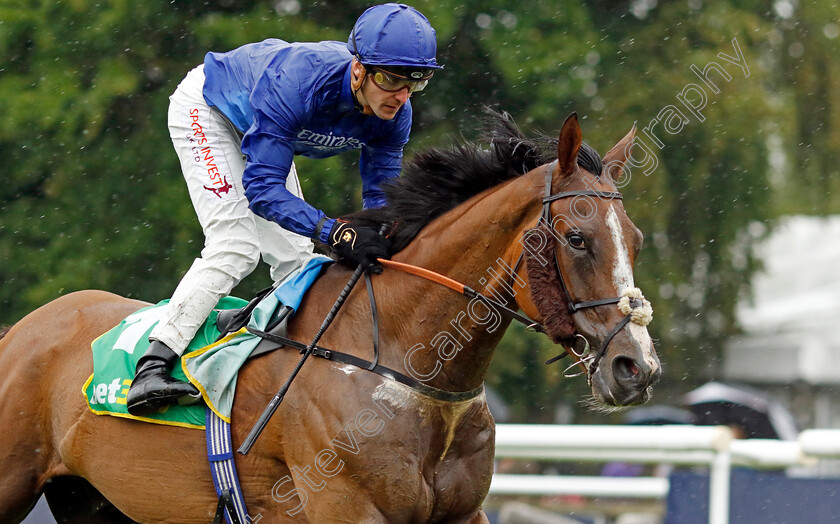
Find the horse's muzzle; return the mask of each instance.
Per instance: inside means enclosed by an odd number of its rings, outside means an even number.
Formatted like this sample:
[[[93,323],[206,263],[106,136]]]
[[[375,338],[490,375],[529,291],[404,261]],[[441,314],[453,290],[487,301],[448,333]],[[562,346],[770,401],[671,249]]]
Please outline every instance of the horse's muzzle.
[[[660,362],[651,344],[647,351],[643,351],[638,344],[633,343],[630,350],[616,346],[615,354],[611,352],[604,356],[603,361],[591,378],[591,384],[593,395],[606,404],[619,407],[643,404],[650,398],[651,387],[661,378],[662,370]]]

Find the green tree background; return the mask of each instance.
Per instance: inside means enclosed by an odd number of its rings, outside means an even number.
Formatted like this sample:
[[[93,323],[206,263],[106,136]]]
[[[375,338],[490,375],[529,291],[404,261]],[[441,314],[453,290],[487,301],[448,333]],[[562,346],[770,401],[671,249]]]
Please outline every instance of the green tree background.
[[[646,236],[646,247],[636,267],[637,282],[655,306],[653,332],[667,372],[655,399],[662,403],[715,375],[722,341],[739,329],[734,320],[735,301],[749,291],[749,278],[758,267],[748,248],[772,228],[775,217],[790,213],[824,214],[840,212],[840,177],[836,177],[840,147],[840,64],[837,60],[840,6],[828,1],[693,0],[674,2],[597,0],[583,3],[571,1],[423,0],[414,3],[437,28],[440,61],[446,65],[425,92],[414,97],[416,120],[408,152],[476,136],[476,116],[484,104],[511,112],[524,129],[554,133],[571,110],[581,115],[585,139],[603,153],[637,123],[641,132],[669,104],[684,110],[675,97],[687,84],[700,82],[689,68],[717,61],[731,74],[731,81],[718,78],[719,94],[707,89],[702,121],[690,114],[678,132],[666,133],[659,122],[660,149],[646,139],[659,164],[650,174],[635,167],[625,191],[627,210]],[[172,1],[6,0],[0,7],[0,157],[4,182],[0,187],[0,320],[8,325],[52,298],[77,289],[98,288],[150,301],[167,298],[200,249],[203,238],[190,205],[166,127],[168,97],[188,70],[201,62],[206,51],[222,51],[272,36],[292,41],[344,40],[354,20],[370,4],[356,1],[247,0]],[[583,381],[561,381],[559,368],[541,365],[555,350],[547,341],[512,327],[498,352],[488,380],[513,407],[514,421],[551,421],[557,408],[572,405],[585,390]],[[313,162],[297,162],[307,198],[332,216],[360,208],[360,190],[355,159],[348,156]],[[234,291],[244,297],[266,284],[267,271],[257,271]],[[720,52],[733,56],[736,39],[751,74],[717,57]]]

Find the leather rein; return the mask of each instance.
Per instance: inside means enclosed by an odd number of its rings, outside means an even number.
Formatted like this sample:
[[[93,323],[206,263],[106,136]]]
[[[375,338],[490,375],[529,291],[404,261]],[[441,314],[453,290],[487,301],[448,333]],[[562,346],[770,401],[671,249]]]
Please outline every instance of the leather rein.
[[[383,266],[399,270],[420,277],[447,287],[471,299],[478,299],[489,307],[494,307],[509,318],[525,325],[528,330],[545,333],[545,328],[539,323],[518,312],[490,299],[466,285],[433,271],[409,264],[383,259],[377,259]],[[588,381],[596,371],[599,363],[605,354],[608,346],[616,334],[624,328],[632,319],[633,310],[643,307],[645,301],[641,298],[629,298],[630,312],[610,330],[597,352],[593,354],[588,341],[583,335],[576,333],[576,337],[583,338],[586,347],[579,353],[572,349],[564,348],[564,352],[545,362],[550,364],[566,356],[571,351],[579,359],[564,370],[564,376],[571,377],[586,373]],[[608,192],[593,190],[579,190],[551,193],[552,174],[554,163],[547,166],[541,219],[537,225],[543,224],[553,228],[553,215],[551,211],[551,203],[557,200],[576,197],[595,197],[608,200],[624,198],[620,192]],[[560,268],[556,249],[552,249],[553,255],[553,264],[561,289],[566,297],[570,313],[574,314],[585,309],[620,303],[623,297],[615,297],[582,301],[575,301],[569,291]],[[524,248],[513,268],[513,275],[517,273],[525,256]],[[579,365],[585,369],[581,373],[568,374],[569,369]],[[373,304],[372,286],[368,285],[368,290]],[[375,306],[373,308],[374,324],[376,324]],[[379,354],[375,343],[375,353]]]
[[[371,361],[319,346],[315,346],[313,355],[328,360],[348,364],[371,371],[385,377],[399,382],[427,396],[448,401],[461,401],[473,398],[483,392],[483,385],[466,392],[450,392],[431,387],[414,378],[379,364],[379,342],[378,313],[370,273],[365,272],[365,281],[371,307],[374,357]],[[545,329],[541,324],[460,282],[428,269],[401,262],[385,259],[377,259],[384,266],[417,276],[446,287],[470,299],[479,300],[489,308],[495,309],[509,318],[525,325],[528,330],[545,333]],[[585,347],[581,352],[565,348],[563,353],[545,363],[550,364],[564,357],[571,352],[579,359],[564,370],[564,376],[571,377],[586,373],[589,382],[613,337],[631,321],[635,310],[642,307],[647,302],[643,298],[629,297],[629,307],[625,317],[614,326],[605,338],[597,352],[593,354],[587,339],[579,333],[574,334],[585,341]],[[547,166],[545,192],[542,200],[543,212],[537,226],[542,224],[552,228],[553,216],[550,207],[553,201],[576,197],[594,197],[606,199],[623,199],[620,192],[605,192],[594,190],[579,190],[551,193],[553,163]],[[552,248],[553,264],[561,288],[567,300],[570,314],[574,314],[582,310],[621,302],[624,297],[618,297],[581,301],[575,301],[570,294],[559,265],[556,248]],[[253,334],[282,346],[303,350],[306,346],[300,342],[268,332],[247,328]],[[514,279],[526,255],[524,247],[512,271]],[[575,366],[583,366],[583,371],[573,374],[567,372]],[[265,350],[253,355],[257,356],[272,350]]]

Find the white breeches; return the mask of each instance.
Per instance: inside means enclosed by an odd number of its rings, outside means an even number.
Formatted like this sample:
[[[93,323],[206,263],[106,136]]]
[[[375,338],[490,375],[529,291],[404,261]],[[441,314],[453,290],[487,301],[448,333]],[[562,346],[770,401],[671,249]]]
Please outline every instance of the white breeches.
[[[205,244],[200,257],[196,259],[175,290],[164,316],[149,336],[164,343],[180,355],[208,316],[219,299],[229,294],[236,285],[257,267],[260,257],[271,266],[271,278],[278,282],[313,256],[313,244],[309,239],[284,229],[277,224],[259,217],[249,210],[242,183],[245,161],[240,149],[241,135],[223,115],[206,104],[202,94],[204,75],[202,65],[189,72],[170,99],[168,122],[172,141],[179,158],[192,202],[205,236]],[[293,164],[285,186],[291,193],[303,198],[295,168]]]

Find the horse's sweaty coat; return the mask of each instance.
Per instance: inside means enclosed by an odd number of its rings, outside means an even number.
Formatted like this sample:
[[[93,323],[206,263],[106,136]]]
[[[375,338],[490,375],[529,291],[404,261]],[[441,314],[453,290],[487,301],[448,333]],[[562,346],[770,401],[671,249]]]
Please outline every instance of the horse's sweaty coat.
[[[306,363],[252,451],[235,459],[250,516],[262,522],[312,522],[487,523],[481,504],[488,491],[493,469],[494,425],[483,395],[457,403],[433,400],[382,376],[317,358]],[[204,456],[204,437],[202,432],[91,415],[79,390],[91,371],[90,342],[145,304],[99,291],[84,291],[63,296],[23,318],[0,341],[0,419],[14,423],[15,430],[0,434],[0,522],[19,522],[44,490],[56,516],[77,523],[129,522],[207,524],[216,510],[216,498]],[[470,146],[419,154],[389,193],[389,208],[365,213],[356,219],[395,224],[390,236],[399,250],[393,260],[424,267],[473,286],[500,260],[513,269],[523,250],[522,238],[541,218],[547,176],[551,192],[592,190],[615,192],[612,170],[602,172],[591,148],[583,150],[577,117],[567,119],[549,159],[501,115],[492,122],[493,150]],[[465,297],[430,281],[389,269],[372,278],[379,310],[381,365],[405,372],[406,352],[420,342],[430,342],[457,317],[461,329],[451,332],[461,347],[455,354],[433,346],[412,354],[411,365],[420,370],[442,369],[425,384],[450,392],[467,392],[482,386],[493,352],[510,320],[505,319],[492,332],[470,315],[459,317],[466,305]],[[641,235],[626,215],[621,201],[594,200],[597,206],[586,220],[574,215],[569,198],[550,202],[552,216],[569,216],[571,224],[555,224],[557,236],[583,242],[555,244],[556,266],[575,301],[620,296],[641,243]],[[606,405],[644,403],[661,370],[645,327],[631,325],[614,333],[590,379],[593,397]],[[297,352],[280,350],[252,360],[241,369],[232,414],[233,448],[241,444],[259,414],[298,361]],[[570,313],[566,304],[542,303],[532,282],[508,302],[545,326],[552,315],[568,315],[565,325],[597,349],[626,316],[612,303]],[[363,358],[371,357],[370,308],[366,290],[356,287],[319,344]],[[306,343],[311,339],[351,272],[335,264],[313,286],[289,326],[289,337]],[[603,157],[605,166],[622,165],[629,154],[632,132]],[[499,296],[507,296],[503,283],[497,279],[486,284]],[[585,151],[591,160],[580,165],[577,152]],[[528,279],[519,267],[517,278]]]
[[[460,424],[463,417],[471,408],[486,406],[486,397],[484,393],[474,398],[457,402],[451,402],[439,400],[422,395],[402,384],[392,381],[386,381],[375,388],[372,398],[380,402],[386,402],[396,411],[411,409],[415,410],[423,416],[433,412],[439,413],[444,422],[442,430],[446,433],[443,450],[439,458],[442,462],[454,439],[456,427]]]

